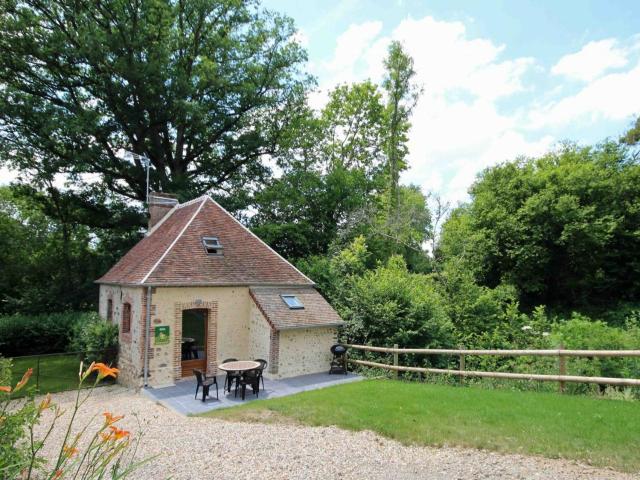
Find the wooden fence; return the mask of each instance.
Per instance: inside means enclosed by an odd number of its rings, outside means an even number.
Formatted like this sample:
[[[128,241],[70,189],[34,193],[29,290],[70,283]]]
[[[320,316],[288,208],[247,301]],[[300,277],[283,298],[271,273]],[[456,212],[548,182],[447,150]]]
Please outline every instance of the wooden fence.
[[[640,350],[566,350],[562,348],[546,350],[484,350],[462,349],[428,349],[398,348],[397,344],[392,348],[347,344],[350,349],[393,354],[393,365],[363,360],[348,359],[349,363],[370,367],[380,368],[397,372],[396,376],[403,371],[410,372],[443,374],[463,377],[473,377],[507,379],[545,381],[559,382],[559,391],[564,392],[565,382],[586,383],[620,386],[640,386],[640,379],[576,376],[566,374],[566,357],[584,357],[588,358],[603,357],[640,357]],[[558,357],[558,375],[497,372],[471,371],[465,369],[465,357],[469,355],[516,356],[547,356]],[[446,369],[403,366],[399,364],[399,354],[449,355],[459,357],[459,369]]]

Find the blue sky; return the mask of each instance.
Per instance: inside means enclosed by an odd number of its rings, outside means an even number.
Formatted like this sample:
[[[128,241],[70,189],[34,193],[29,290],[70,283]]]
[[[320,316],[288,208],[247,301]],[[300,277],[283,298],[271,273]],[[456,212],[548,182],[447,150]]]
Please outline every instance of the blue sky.
[[[488,166],[522,155],[538,155],[554,147],[557,142],[568,139],[587,144],[619,136],[640,112],[640,8],[640,0],[603,1],[474,1],[360,0],[303,2],[290,0],[268,0],[263,6],[292,16],[299,30],[299,39],[309,52],[309,69],[318,79],[319,89],[311,97],[312,104],[320,108],[326,99],[326,93],[337,84],[367,79],[380,80],[386,47],[391,39],[399,39],[414,58],[417,77],[425,92],[416,107],[410,141],[410,168],[402,180],[421,185],[424,191],[435,191],[454,202],[466,200],[467,189],[479,171]]]

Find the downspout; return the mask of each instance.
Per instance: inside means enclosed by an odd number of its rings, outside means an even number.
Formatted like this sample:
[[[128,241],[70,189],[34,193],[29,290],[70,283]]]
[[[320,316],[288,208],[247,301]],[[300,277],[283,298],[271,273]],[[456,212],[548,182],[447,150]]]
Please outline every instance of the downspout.
[[[145,333],[144,358],[144,366],[143,381],[144,389],[148,387],[149,354],[150,343],[151,321],[151,307],[152,287],[148,285],[147,289],[146,310]]]

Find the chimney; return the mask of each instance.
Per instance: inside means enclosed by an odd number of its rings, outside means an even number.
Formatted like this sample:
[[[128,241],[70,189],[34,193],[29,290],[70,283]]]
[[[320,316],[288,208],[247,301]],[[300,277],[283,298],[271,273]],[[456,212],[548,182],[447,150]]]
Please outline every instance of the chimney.
[[[176,195],[159,192],[150,192],[149,195],[148,205],[149,213],[149,219],[148,228],[149,230],[161,220],[178,202]]]

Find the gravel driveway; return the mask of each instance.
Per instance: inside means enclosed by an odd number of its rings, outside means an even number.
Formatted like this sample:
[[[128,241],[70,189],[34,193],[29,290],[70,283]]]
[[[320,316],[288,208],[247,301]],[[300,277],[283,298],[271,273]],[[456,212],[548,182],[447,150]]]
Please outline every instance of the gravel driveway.
[[[130,390],[115,386],[100,388],[83,408],[86,414],[101,414],[104,410],[127,415],[120,425],[134,432],[139,429],[133,415],[137,414],[145,434],[140,450],[141,457],[161,454],[157,459],[136,472],[134,479],[238,479],[242,478],[265,479],[474,479],[621,479],[640,478],[608,470],[596,469],[569,461],[500,454],[470,449],[407,447],[369,432],[350,432],[334,428],[287,425],[236,423],[210,419],[183,417]],[[55,402],[70,408],[74,392],[54,395]],[[56,433],[57,438],[46,453],[57,451],[63,432],[61,427]]]

